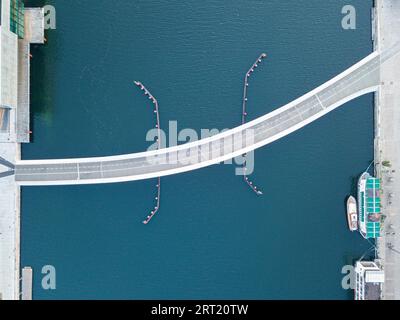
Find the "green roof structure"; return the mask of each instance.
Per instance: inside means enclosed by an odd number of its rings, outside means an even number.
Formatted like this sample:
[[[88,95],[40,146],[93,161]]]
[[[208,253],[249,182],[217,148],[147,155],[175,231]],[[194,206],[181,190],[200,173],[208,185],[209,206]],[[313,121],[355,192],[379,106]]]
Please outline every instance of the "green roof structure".
[[[381,207],[380,188],[381,184],[379,179],[371,176],[367,178],[365,192],[361,192],[361,196],[362,200],[361,206],[362,210],[361,215],[361,222],[365,223],[366,231],[366,238],[376,238],[380,236],[380,223]]]
[[[25,9],[24,4],[21,0],[10,0],[10,30],[17,35],[20,39],[24,38],[24,32],[25,34],[24,25],[24,13]]]

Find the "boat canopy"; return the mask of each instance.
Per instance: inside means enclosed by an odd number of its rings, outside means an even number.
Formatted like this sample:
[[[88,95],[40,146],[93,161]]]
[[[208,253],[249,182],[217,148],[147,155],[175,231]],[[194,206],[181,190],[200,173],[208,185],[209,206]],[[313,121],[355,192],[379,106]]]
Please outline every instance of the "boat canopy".
[[[380,179],[372,177],[368,177],[366,181],[366,186],[365,193],[361,191],[361,196],[364,198],[361,204],[361,216],[362,222],[365,222],[366,228],[366,238],[376,238],[380,236],[380,222],[381,210],[380,185]]]

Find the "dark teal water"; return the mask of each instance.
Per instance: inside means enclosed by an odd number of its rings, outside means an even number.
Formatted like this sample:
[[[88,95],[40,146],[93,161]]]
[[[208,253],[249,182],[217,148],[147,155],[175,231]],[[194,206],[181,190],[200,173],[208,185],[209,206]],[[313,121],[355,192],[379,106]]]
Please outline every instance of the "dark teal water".
[[[369,95],[353,101],[305,128],[256,152],[254,180],[264,189],[265,195],[259,198],[234,173],[235,166],[221,165],[163,179],[161,211],[149,226],[141,223],[153,203],[155,180],[109,185],[22,188],[22,265],[31,265],[35,270],[34,299],[102,298],[165,299],[179,298],[330,299],[350,299],[353,293],[341,289],[342,266],[361,256],[369,247],[368,243],[347,230],[344,200],[353,189],[356,176],[369,165],[373,154],[373,96]],[[32,84],[33,144],[23,146],[23,159],[109,155],[145,150],[148,146],[144,135],[154,123],[148,102],[132,84],[133,79],[142,81],[159,100],[163,127],[168,126],[168,120],[178,120],[179,128],[224,128],[239,125],[241,113],[242,82],[245,72],[261,52],[269,53],[268,61],[254,76],[249,94],[249,109],[251,119],[264,114],[309,91],[359,60],[371,52],[370,1],[350,0],[357,10],[357,30],[345,31],[341,28],[341,8],[349,1],[207,0],[166,1],[156,0],[77,1],[54,0],[46,2],[55,5],[57,12],[57,30],[47,32],[48,45],[33,48]],[[40,287],[42,265],[55,265],[57,272],[57,290],[47,292]],[[41,4],[37,1],[25,1],[29,4]]]

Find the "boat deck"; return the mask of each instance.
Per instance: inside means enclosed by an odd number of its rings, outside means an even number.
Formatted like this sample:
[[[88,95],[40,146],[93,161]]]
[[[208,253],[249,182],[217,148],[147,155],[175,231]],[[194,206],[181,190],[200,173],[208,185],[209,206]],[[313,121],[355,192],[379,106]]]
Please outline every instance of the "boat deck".
[[[360,220],[361,224],[365,225],[365,238],[376,238],[380,236],[380,232],[381,226],[380,222],[381,206],[380,190],[381,184],[379,179],[370,176],[366,178],[365,185],[365,192],[360,192],[361,200],[360,206],[361,210],[360,215]]]

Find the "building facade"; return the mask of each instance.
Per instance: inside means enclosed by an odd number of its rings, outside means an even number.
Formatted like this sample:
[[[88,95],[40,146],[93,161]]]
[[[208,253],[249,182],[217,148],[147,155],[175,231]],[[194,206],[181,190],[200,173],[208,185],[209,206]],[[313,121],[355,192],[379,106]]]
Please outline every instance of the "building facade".
[[[15,26],[15,21],[11,22],[14,14],[11,10],[13,0],[1,0],[1,14],[0,37],[0,121],[0,141],[5,142],[13,142],[12,132],[16,129],[14,128],[15,120],[15,113],[17,106],[17,80],[18,66],[17,62],[18,42],[18,38],[17,34],[11,31],[11,25]],[[16,30],[14,26],[12,30]]]
[[[25,8],[24,4],[22,0],[0,0],[1,13],[0,28],[0,135],[0,142],[25,143],[29,142],[30,138],[29,107],[30,94],[29,90],[30,64],[30,43],[44,43],[44,13],[42,8]],[[30,37],[33,33],[35,40]],[[33,25],[35,26],[32,33]],[[29,37],[25,36],[29,33]]]
[[[355,267],[355,273],[356,277],[355,286],[355,300],[380,300],[381,297],[382,285],[384,282],[384,271],[380,268],[376,262],[368,261],[357,261]]]

